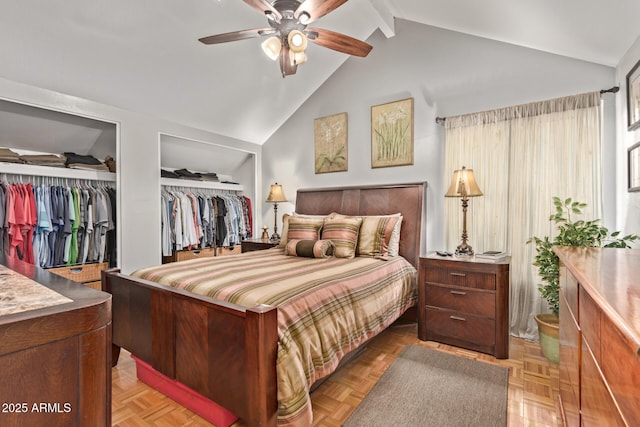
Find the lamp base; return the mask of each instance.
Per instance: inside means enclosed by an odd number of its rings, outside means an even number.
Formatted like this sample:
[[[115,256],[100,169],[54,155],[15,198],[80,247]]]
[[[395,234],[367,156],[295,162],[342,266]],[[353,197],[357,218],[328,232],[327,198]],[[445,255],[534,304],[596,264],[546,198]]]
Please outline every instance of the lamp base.
[[[470,257],[474,255],[474,254],[473,250],[471,246],[465,244],[461,244],[456,248],[455,255],[458,256],[468,256]]]
[[[280,235],[277,233],[275,232],[271,235],[270,240],[272,242],[279,242],[280,240]]]

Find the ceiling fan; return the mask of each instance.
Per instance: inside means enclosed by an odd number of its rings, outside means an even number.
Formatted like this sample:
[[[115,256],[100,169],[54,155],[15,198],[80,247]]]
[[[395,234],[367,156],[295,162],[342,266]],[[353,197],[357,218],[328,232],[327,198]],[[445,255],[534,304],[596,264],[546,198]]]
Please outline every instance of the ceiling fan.
[[[366,57],[373,47],[364,42],[343,34],[320,28],[307,28],[309,24],[339,7],[349,0],[275,0],[271,2],[264,0],[242,0],[246,3],[266,16],[270,27],[243,30],[203,37],[198,40],[204,44],[215,44],[246,39],[269,36],[262,44],[263,51],[274,60],[279,60],[280,67],[283,77],[296,73],[298,65],[306,61],[305,51],[308,40],[318,45],[347,54],[362,57]]]

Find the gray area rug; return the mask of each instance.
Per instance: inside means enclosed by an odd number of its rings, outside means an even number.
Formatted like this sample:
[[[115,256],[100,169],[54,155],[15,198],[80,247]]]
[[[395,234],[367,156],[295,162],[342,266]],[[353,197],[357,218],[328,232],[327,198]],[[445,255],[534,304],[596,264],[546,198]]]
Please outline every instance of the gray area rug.
[[[344,427],[407,426],[442,426],[505,427],[507,423],[507,396],[509,369],[417,346],[408,345],[382,376],[370,392],[343,425]]]

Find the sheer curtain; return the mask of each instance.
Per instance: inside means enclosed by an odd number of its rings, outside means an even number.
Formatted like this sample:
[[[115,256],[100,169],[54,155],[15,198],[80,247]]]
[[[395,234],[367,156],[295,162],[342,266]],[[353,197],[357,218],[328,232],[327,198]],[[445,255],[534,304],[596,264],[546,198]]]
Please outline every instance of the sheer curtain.
[[[476,253],[488,250],[504,250],[511,253],[510,290],[511,334],[528,339],[537,339],[537,329],[533,316],[548,309],[536,289],[540,281],[533,263],[534,247],[525,243],[532,236],[554,235],[555,227],[548,220],[553,210],[552,197],[568,198],[587,203],[584,219],[600,218],[602,212],[601,175],[601,122],[600,93],[589,93],[480,113],[447,118],[445,134],[445,179],[450,180],[454,170],[465,166],[473,170],[484,196],[470,199],[468,218],[469,241]],[[460,199],[448,197],[445,201],[445,236],[447,247],[451,250],[459,244],[462,226]]]

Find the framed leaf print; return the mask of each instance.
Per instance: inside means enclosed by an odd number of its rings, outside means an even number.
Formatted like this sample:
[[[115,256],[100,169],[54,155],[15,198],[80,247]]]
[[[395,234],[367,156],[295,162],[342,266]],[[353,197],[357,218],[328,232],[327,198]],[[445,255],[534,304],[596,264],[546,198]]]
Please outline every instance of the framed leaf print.
[[[627,96],[627,118],[628,130],[633,130],[640,127],[640,62],[639,60],[626,76]]]
[[[628,192],[635,192],[640,191],[640,142],[638,142],[632,146],[628,150]]]
[[[371,107],[371,158],[373,168],[406,165],[412,165],[414,161],[413,120],[413,97],[402,100]]]
[[[345,112],[315,119],[314,123],[315,174],[334,172],[348,171],[348,144],[347,113]]]

